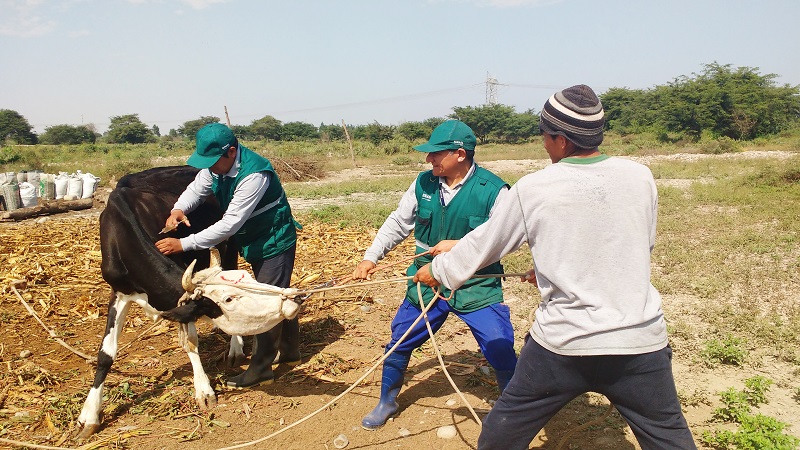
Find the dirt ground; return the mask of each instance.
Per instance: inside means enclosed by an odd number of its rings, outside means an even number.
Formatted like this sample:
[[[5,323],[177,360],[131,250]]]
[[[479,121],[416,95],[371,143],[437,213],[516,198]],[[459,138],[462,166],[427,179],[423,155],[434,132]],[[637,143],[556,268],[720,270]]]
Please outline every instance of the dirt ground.
[[[226,366],[227,336],[201,323],[201,356],[218,397],[217,406],[204,412],[194,404],[191,365],[178,343],[175,325],[151,323],[133,306],[121,342],[121,350],[106,383],[103,429],[82,448],[211,449],[229,448],[332,449],[409,448],[475,449],[480,428],[466,405],[447,381],[430,343],[414,354],[399,400],[401,413],[378,432],[360,429],[361,418],[375,406],[379,394],[380,368],[333,405],[322,408],[368,371],[382,355],[393,313],[402,300],[403,284],[387,283],[315,294],[306,303],[300,317],[302,363],[295,367],[278,367],[274,384],[239,391],[224,388],[225,378],[247,368]],[[55,340],[54,336],[86,355],[95,356],[104,330],[109,290],[99,272],[98,209],[0,225],[0,364],[0,440],[0,448],[13,448],[8,439],[46,448],[77,448],[75,422],[94,375],[93,365]],[[731,387],[742,388],[744,380],[758,374],[776,381],[760,411],[791,425],[790,433],[800,437],[800,403],[792,397],[797,386],[796,368],[776,360],[766,360],[740,368],[707,368],[696,359],[702,335],[695,339],[673,338],[675,378],[686,416],[698,443],[702,432],[720,427],[710,421],[714,407],[719,407],[719,393]],[[630,430],[615,411],[605,418],[608,402],[600,395],[588,394],[574,400],[556,416],[534,440],[531,449],[639,449]],[[299,240],[295,280],[310,286],[351,271],[374,236],[307,222]],[[487,414],[498,394],[492,374],[465,324],[452,317],[436,337],[449,373],[479,418]],[[530,324],[530,316],[538,294],[533,286],[508,279],[505,290],[519,349]],[[692,320],[699,298],[666,296],[663,305],[668,319]],[[523,165],[532,169],[546,165],[545,161],[494,162],[496,171],[504,164]],[[397,261],[412,253],[411,245],[403,244],[385,262]],[[375,276],[383,280],[402,275],[403,263]],[[456,434],[452,439],[436,436],[446,426],[455,426]],[[353,177],[361,168],[333,175],[331,179]],[[289,200],[300,213],[311,204]],[[28,283],[11,288],[15,279],[25,279]],[[41,323],[23,306],[23,301],[34,310]],[[696,317],[696,329],[703,330],[702,321]],[[292,424],[323,408],[312,418]],[[395,204],[398,193],[386,197]],[[348,440],[343,448],[340,434]]]

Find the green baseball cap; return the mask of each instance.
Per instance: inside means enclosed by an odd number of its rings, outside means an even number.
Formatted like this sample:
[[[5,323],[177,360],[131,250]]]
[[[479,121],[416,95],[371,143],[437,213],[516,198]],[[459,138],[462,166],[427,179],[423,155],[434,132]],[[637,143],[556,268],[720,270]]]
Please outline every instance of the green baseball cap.
[[[471,128],[461,121],[455,120],[447,120],[434,129],[428,142],[412,147],[417,151],[429,153],[447,150],[456,150],[460,148],[470,151],[474,151],[476,144],[476,138]]]
[[[201,128],[196,135],[196,149],[187,161],[188,165],[201,169],[209,168],[217,162],[223,155],[227,153],[231,146],[236,144],[236,139],[231,129],[220,123],[210,123]]]

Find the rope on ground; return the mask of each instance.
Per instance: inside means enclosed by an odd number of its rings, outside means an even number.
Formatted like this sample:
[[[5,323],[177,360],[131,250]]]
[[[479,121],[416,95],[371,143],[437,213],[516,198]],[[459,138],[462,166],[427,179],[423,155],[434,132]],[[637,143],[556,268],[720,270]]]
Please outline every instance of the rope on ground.
[[[471,405],[457,386],[447,370],[438,345],[434,336],[434,333],[429,322],[426,311],[422,311],[425,318],[425,322],[431,341],[433,347],[443,371],[446,377],[455,391],[470,411],[479,427],[481,427],[482,423]],[[422,295],[420,283],[417,283],[418,298],[422,299]]]
[[[438,295],[437,291],[435,298],[425,306],[420,314],[407,330],[389,351],[388,351],[363,375],[344,391],[333,399],[310,414],[302,418],[267,436],[248,442],[218,449],[219,450],[231,450],[246,447],[260,443],[280,434],[306,421],[329,407],[354,389],[365,379],[376,370],[377,367],[382,364],[387,357],[392,354],[395,350],[407,337],[413,329],[422,319],[435,302]]]
[[[586,423],[576,427],[569,431],[559,442],[555,450],[560,450],[568,441],[571,436],[579,431],[586,429],[605,420],[611,413],[613,409],[613,405],[614,404],[610,403],[607,409],[601,416]]]

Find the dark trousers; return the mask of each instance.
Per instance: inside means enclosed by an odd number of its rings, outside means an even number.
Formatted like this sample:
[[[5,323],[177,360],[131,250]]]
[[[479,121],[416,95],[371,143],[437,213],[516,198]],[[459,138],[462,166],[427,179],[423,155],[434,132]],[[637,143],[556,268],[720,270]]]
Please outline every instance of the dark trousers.
[[[269,284],[278,287],[285,288],[290,286],[295,259],[296,244],[283,253],[271,258],[251,263],[252,269],[258,282]],[[266,358],[270,359],[268,363],[272,363],[279,349],[282,357],[291,356],[284,353],[291,352],[296,352],[299,339],[299,325],[298,316],[293,319],[283,321],[265,334],[270,350],[264,349]]]
[[[295,260],[296,246],[293,246],[285,252],[271,258],[251,263],[252,270],[258,282],[269,284],[278,287],[285,288],[290,286],[291,278]]]
[[[672,373],[670,347],[649,353],[634,355],[562,356],[547,350],[530,338],[522,349],[514,376],[484,421],[478,444],[479,450],[500,449],[504,450],[527,449],[532,440],[551,418],[564,406],[577,396],[590,391],[605,395],[628,423],[643,450],[668,449],[697,449],[681,410]]]

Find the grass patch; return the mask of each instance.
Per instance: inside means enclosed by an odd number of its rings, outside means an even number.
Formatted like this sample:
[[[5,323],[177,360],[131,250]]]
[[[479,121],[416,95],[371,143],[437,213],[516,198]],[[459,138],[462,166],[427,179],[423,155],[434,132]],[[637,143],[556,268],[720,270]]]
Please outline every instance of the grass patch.
[[[299,218],[300,224],[305,217],[328,224],[334,224],[342,228],[347,228],[351,227],[360,228],[379,228],[385,220],[388,215],[395,209],[395,205],[387,205],[379,203],[355,203],[341,206],[335,205],[330,205],[313,209],[306,213],[302,214]]]
[[[409,187],[414,178],[407,175],[393,177],[393,176],[376,179],[351,180],[335,183],[316,184],[296,183],[286,183],[285,188],[287,196],[308,199],[312,199],[344,196],[359,193],[370,193],[405,192]],[[401,194],[399,194],[396,201],[399,201]]]

